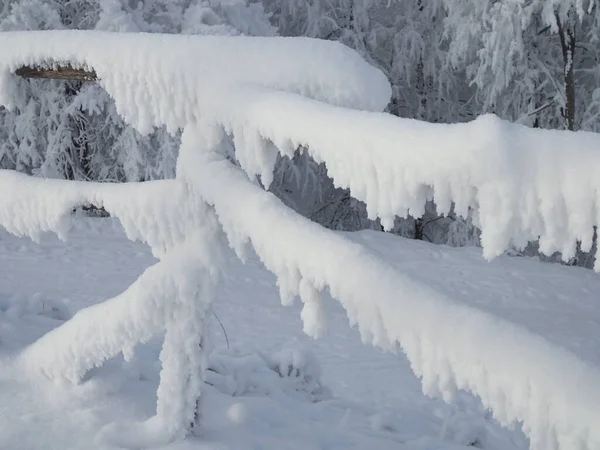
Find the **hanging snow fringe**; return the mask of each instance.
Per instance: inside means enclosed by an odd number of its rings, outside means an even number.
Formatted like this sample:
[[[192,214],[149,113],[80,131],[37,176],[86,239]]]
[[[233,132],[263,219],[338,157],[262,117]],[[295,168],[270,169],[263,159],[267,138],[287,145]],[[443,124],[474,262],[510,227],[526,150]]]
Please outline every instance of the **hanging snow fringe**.
[[[182,148],[179,164],[196,168],[194,179],[190,180],[209,203],[214,204],[219,219],[225,230],[235,230],[236,238],[249,241],[265,266],[277,276],[283,303],[288,303],[293,292],[301,295],[309,312],[301,311],[305,329],[312,336],[323,331],[324,321],[315,286],[328,289],[344,308],[352,325],[358,325],[363,341],[392,351],[398,343],[406,354],[413,370],[421,379],[424,393],[451,401],[457,389],[464,389],[480,397],[483,403],[503,425],[509,426],[515,421],[522,421],[533,450],[552,448],[561,449],[594,450],[600,445],[600,408],[600,371],[569,352],[553,345],[527,330],[462,304],[458,304],[442,294],[408,278],[360,245],[297,214],[272,195],[251,182],[241,170],[228,162],[219,152],[219,143],[211,148]],[[301,279],[297,291],[291,282],[290,272]]]
[[[104,208],[114,216],[119,218],[129,239],[143,242],[148,244],[156,257],[161,258],[170,249],[175,247],[202,227],[217,226],[214,218],[200,200],[191,198],[185,183],[178,180],[165,180],[137,183],[110,184],[35,178],[12,171],[0,170],[0,226],[18,236],[29,236],[35,240],[39,239],[42,233],[52,231],[64,240],[71,226],[72,212],[76,207],[84,205],[93,205]]]
[[[143,133],[163,124],[171,131],[184,129],[176,181],[115,186],[36,179],[0,171],[0,225],[17,234],[35,237],[46,230],[66,234],[70,208],[88,202],[103,207],[120,217],[130,238],[146,241],[161,260],[119,297],[83,311],[27,349],[22,360],[51,377],[78,381],[88,369],[121,352],[130,353],[132,347],[167,328],[157,410],[170,437],[183,437],[197,418],[205,349],[203,322],[217,278],[218,230],[224,230],[231,246],[241,258],[249,244],[276,276],[284,305],[299,295],[304,303],[302,315],[306,332],[316,337],[326,331],[320,292],[326,289],[344,306],[352,325],[357,325],[364,341],[390,350],[400,344],[422,382],[424,392],[451,401],[456,388],[474,392],[505,426],[520,420],[534,450],[595,450],[600,447],[600,370],[523,329],[466,306],[456,304],[442,294],[409,279],[360,246],[297,215],[257,184],[269,185],[277,151],[289,156],[298,145],[306,146],[316,162],[324,162],[337,187],[349,188],[353,196],[367,203],[369,215],[390,227],[395,215],[422,215],[425,200],[434,196],[439,212],[448,213],[453,202],[458,215],[472,214],[481,229],[485,257],[494,258],[512,245],[521,246],[539,237],[542,252],[560,251],[569,259],[578,240],[584,252],[592,248],[593,228],[600,223],[600,138],[597,134],[534,130],[485,116],[467,124],[445,125],[422,123],[381,113],[390,96],[390,87],[381,72],[368,65],[354,52],[336,43],[306,39],[180,36],[59,31],[0,34],[0,103],[10,108],[15,83],[12,73],[20,66],[65,63],[94,70],[125,120]],[[225,135],[233,135],[241,170],[226,159],[222,145]],[[214,206],[216,217],[203,201]]]
[[[449,213],[453,201],[457,213],[466,217],[472,209],[475,221],[482,231],[481,240],[486,258],[491,259],[512,246],[521,247],[530,241],[540,239],[540,250],[547,255],[560,251],[567,260],[573,257],[578,240],[584,252],[592,249],[593,229],[600,221],[600,137],[595,133],[532,129],[502,121],[493,116],[484,116],[468,124],[444,125],[421,122],[369,111],[382,111],[390,97],[390,87],[381,72],[365,63],[356,53],[337,43],[300,38],[264,38],[209,36],[150,35],[70,31],[0,33],[0,103],[10,107],[15,87],[13,71],[23,65],[39,65],[66,61],[75,66],[95,69],[101,84],[115,100],[119,113],[143,133],[165,124],[172,132],[202,120],[219,125],[234,136],[238,161],[250,176],[260,176],[265,187],[271,183],[276,148],[287,155],[299,145],[307,146],[316,162],[324,162],[337,187],[349,188],[353,196],[367,203],[368,214],[390,228],[396,215],[421,216],[426,198],[433,195],[439,213]],[[600,272],[600,258],[595,269]]]

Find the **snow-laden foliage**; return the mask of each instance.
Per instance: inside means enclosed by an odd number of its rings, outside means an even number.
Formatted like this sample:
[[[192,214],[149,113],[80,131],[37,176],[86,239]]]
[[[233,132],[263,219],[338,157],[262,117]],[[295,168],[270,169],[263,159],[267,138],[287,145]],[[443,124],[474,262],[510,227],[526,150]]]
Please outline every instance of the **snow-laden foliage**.
[[[491,1],[467,0],[392,0],[264,0],[265,7],[272,13],[272,20],[282,35],[297,36],[301,35],[341,41],[357,51],[371,63],[383,70],[393,86],[393,96],[389,111],[400,116],[454,124],[487,112],[493,112],[505,119],[546,128],[568,128],[569,89],[574,88],[575,106],[574,129],[598,130],[597,94],[590,96],[598,84],[598,3],[593,0],[536,0],[524,2],[519,0]]]
[[[590,230],[600,222],[597,173],[600,163],[597,134],[534,130],[487,116],[467,124],[435,125],[381,113],[392,90],[381,73],[361,60],[356,53],[339,44],[305,39],[210,37],[54,32],[0,34],[0,102],[14,107],[15,77],[10,73],[22,64],[45,65],[60,63],[96,70],[101,84],[115,100],[117,111],[143,134],[158,126],[183,130],[176,181],[117,186],[37,179],[0,171],[3,195],[0,205],[0,224],[13,232],[30,235],[49,230],[63,232],[63,216],[78,203],[96,202],[123,220],[129,235],[149,242],[161,260],[120,297],[81,313],[24,352],[23,361],[51,376],[79,380],[85,371],[119,352],[131,353],[131,346],[166,328],[157,411],[170,438],[185,435],[197,417],[200,380],[188,375],[206,368],[202,325],[218,270],[211,255],[222,250],[215,236],[222,226],[232,247],[242,259],[248,243],[277,278],[284,305],[300,295],[305,332],[317,338],[326,331],[322,291],[326,289],[342,304],[352,325],[357,325],[364,341],[392,350],[401,346],[421,380],[424,392],[451,401],[457,388],[477,394],[503,425],[520,420],[534,450],[549,448],[591,450],[600,445],[598,406],[600,400],[599,369],[521,328],[455,302],[441,294],[406,277],[360,245],[304,219],[263,189],[270,186],[279,153],[292,159],[298,146],[306,147],[316,162],[325,162],[335,184],[366,203],[370,216],[391,227],[397,214],[422,214],[427,200],[434,198],[439,212],[472,216],[481,227],[485,256],[492,258],[512,245],[522,245],[539,233],[543,251],[573,252],[577,239],[585,249],[593,244]],[[48,347],[56,348],[62,342],[70,342],[55,360]],[[87,327],[97,314],[114,319]],[[180,194],[185,207],[165,206]],[[218,54],[209,68],[198,63]],[[214,207],[219,226],[214,226],[213,213],[203,202]],[[241,167],[231,164],[232,150]],[[140,203],[139,209],[128,208],[129,202]]]
[[[453,122],[464,121],[467,115],[459,110],[460,80],[446,63],[446,55],[443,40],[443,21],[446,14],[441,0],[422,1],[418,0],[403,1],[375,0],[319,0],[315,1],[299,0],[265,0],[264,3],[280,33],[287,36],[304,36],[339,41],[356,50],[369,62],[382,70],[391,82],[393,93],[389,111],[395,115],[432,121]]]

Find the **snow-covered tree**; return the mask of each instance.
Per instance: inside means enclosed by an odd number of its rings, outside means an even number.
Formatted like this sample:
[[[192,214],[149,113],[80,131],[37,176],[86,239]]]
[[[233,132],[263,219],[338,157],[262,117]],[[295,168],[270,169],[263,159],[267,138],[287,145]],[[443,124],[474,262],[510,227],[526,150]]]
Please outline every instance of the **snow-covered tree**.
[[[282,35],[305,36],[339,41],[358,51],[368,61],[383,71],[392,84],[393,94],[389,109],[391,113],[403,117],[415,118],[436,122],[454,123],[473,117],[465,106],[464,91],[466,85],[447,61],[447,43],[444,39],[444,23],[446,11],[442,0],[392,0],[264,0],[267,10],[272,13],[272,20]]]
[[[598,81],[598,3],[594,0],[537,0],[526,2],[515,0],[491,1],[449,0],[445,2],[448,12],[446,31],[450,41],[449,59],[454,67],[464,67],[471,83],[477,86],[477,97],[482,112],[493,112],[504,118],[533,126],[564,129],[598,129],[599,124],[589,119],[595,109],[593,92]]]
[[[457,69],[464,68],[469,81],[476,87],[476,113],[492,112],[503,118],[530,126],[557,129],[600,131],[599,103],[600,91],[597,87],[600,81],[600,43],[598,39],[599,3],[595,0],[536,0],[525,2],[517,0],[487,1],[467,0],[447,0],[446,34],[450,43],[448,56],[450,64]],[[574,264],[592,267],[593,257],[578,250],[577,256],[569,260]],[[527,249],[536,254],[536,244]]]

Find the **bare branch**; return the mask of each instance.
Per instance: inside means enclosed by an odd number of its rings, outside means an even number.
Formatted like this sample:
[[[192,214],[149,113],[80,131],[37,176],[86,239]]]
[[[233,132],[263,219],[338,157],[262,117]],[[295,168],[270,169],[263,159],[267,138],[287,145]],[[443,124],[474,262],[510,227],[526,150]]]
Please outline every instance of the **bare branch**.
[[[63,80],[69,80],[87,82],[92,82],[98,80],[96,73],[93,71],[88,71],[81,69],[77,69],[70,66],[59,66],[55,68],[34,67],[26,66],[18,68],[15,72],[15,74],[24,78],[58,79]]]

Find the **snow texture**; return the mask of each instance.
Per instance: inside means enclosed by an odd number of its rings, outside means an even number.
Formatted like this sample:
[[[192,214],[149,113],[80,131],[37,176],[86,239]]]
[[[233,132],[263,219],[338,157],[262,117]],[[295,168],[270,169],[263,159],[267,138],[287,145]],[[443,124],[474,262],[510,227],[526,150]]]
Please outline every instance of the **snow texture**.
[[[486,258],[496,257],[511,246],[522,247],[529,241],[540,238],[540,250],[547,255],[559,250],[568,261],[574,254],[577,240],[584,252],[592,247],[593,227],[600,222],[600,182],[595,175],[600,167],[599,138],[595,133],[534,130],[486,116],[467,124],[451,125],[429,124],[382,114],[344,109],[383,110],[391,91],[382,73],[366,64],[353,51],[332,42],[295,38],[264,38],[205,36],[175,36],[64,31],[50,32],[3,33],[0,37],[0,103],[10,107],[15,85],[11,72],[22,65],[50,65],[61,62],[95,70],[102,85],[115,100],[119,113],[143,133],[165,124],[171,132],[201,120],[217,123],[233,134],[238,160],[249,175],[260,175],[264,186],[270,185],[277,150],[290,156],[299,144],[307,145],[314,159],[325,162],[337,186],[350,189],[353,196],[367,203],[370,218],[380,217],[386,229],[392,227],[394,215],[422,216],[426,199],[434,197],[439,213],[448,213],[454,201],[457,213],[466,217],[471,208],[482,231],[481,240]]]
[[[479,396],[496,418],[505,425],[521,420],[533,449],[593,449],[600,447],[600,369],[518,326],[460,304],[404,276],[361,246],[303,219],[250,179],[258,175],[264,187],[270,182],[277,151],[290,155],[299,144],[307,144],[314,159],[325,162],[338,187],[349,187],[354,197],[366,201],[371,215],[391,227],[394,214],[422,214],[426,198],[434,197],[440,212],[448,212],[453,201],[459,214],[466,216],[471,207],[481,228],[484,253],[489,259],[539,236],[542,252],[561,251],[570,257],[579,239],[583,250],[591,248],[593,227],[600,222],[599,138],[594,134],[531,130],[499,121],[489,115],[465,125],[434,125],[410,121],[375,112],[383,109],[391,93],[383,74],[339,44],[308,39],[132,35],[81,32],[8,33],[0,35],[0,103],[10,106],[15,83],[11,73],[21,65],[70,64],[96,70],[101,84],[115,100],[118,112],[141,132],[165,124],[171,132],[183,127],[182,147],[175,181],[128,186],[86,185],[52,180],[36,180],[5,172],[0,173],[0,224],[13,233],[35,236],[50,229],[65,234],[65,214],[82,201],[102,205],[122,219],[129,236],[148,242],[164,262],[166,273],[144,275],[132,288],[95,312],[84,312],[25,351],[24,359],[76,380],[84,371],[145,339],[166,325],[159,321],[165,314],[169,324],[162,358],[174,372],[162,373],[158,409],[181,420],[168,429],[172,436],[181,436],[181,425],[192,417],[200,381],[182,384],[181,376],[205,366],[201,352],[176,354],[171,350],[182,347],[196,350],[203,343],[199,334],[188,342],[180,330],[171,331],[181,314],[189,316],[182,329],[200,333],[206,305],[210,303],[212,262],[186,250],[177,258],[178,245],[212,215],[200,199],[212,204],[232,246],[241,257],[248,242],[275,275],[285,304],[299,294],[305,304],[302,313],[305,331],[316,338],[326,331],[321,293],[326,289],[342,304],[352,325],[357,325],[364,341],[394,351],[400,345],[421,378],[424,392],[451,401],[457,389],[465,389]],[[224,156],[226,133],[232,135],[237,158],[244,171],[236,167]],[[185,289],[186,307],[177,309],[176,317],[163,309]],[[99,314],[111,316],[110,322],[90,325]],[[200,260],[183,267],[183,261],[196,255]],[[182,212],[170,194],[181,195]],[[168,394],[177,393],[175,400],[162,404]],[[50,342],[68,345],[58,352]]]
[[[216,353],[211,355],[207,377],[207,383],[215,387],[222,392],[235,397],[250,395],[266,395],[270,396],[281,395],[304,401],[317,402],[330,398],[331,394],[321,381],[321,367],[315,355],[303,349],[285,347],[281,350],[273,354],[256,353],[246,354],[231,351],[224,353]]]
[[[23,65],[44,65],[69,64],[76,67],[94,70],[102,86],[115,99],[117,111],[143,134],[148,133],[155,127],[165,125],[169,131],[173,132],[206,116],[214,117],[213,105],[232,96],[228,91],[245,85],[260,86],[291,92],[346,107],[381,110],[385,107],[391,94],[390,86],[382,73],[364,62],[357,53],[338,43],[301,38],[277,38],[218,36],[197,36],[69,31],[12,32],[0,34],[3,47],[0,53],[0,103],[10,107],[15,84],[11,73]]]
[[[81,182],[30,177],[13,171],[0,170],[0,190],[4,195],[0,196],[0,225],[16,236],[28,236],[38,241],[43,232],[56,232],[61,239],[65,239],[72,222],[74,209],[81,205],[103,207],[114,216],[119,218],[130,240],[146,242],[151,248],[155,256],[161,257],[200,228],[207,226],[215,226],[214,220],[200,202],[193,202],[185,184],[178,180],[165,180],[125,184]]]
[[[475,442],[486,450],[526,450],[529,442],[519,430],[502,429],[481,407],[478,400],[462,393],[452,405],[424,396],[406,358],[361,344],[357,330],[349,328],[345,311],[324,292],[329,331],[323,339],[314,340],[303,334],[299,313],[302,305],[281,308],[274,277],[251,251],[244,265],[231,253],[227,262],[227,276],[218,284],[217,301],[212,307],[227,331],[231,350],[227,350],[225,337],[212,312],[209,318],[214,351],[210,354],[207,381],[202,395],[203,409],[201,436],[166,445],[150,422],[142,430],[133,424],[155,415],[160,366],[158,359],[162,343],[160,336],[136,348],[132,361],[117,357],[89,373],[81,385],[57,384],[16,369],[10,360],[46,332],[65,323],[47,316],[55,307],[70,316],[123,290],[155,261],[146,245],[128,241],[117,219],[78,217],[65,243],[51,235],[44,235],[39,244],[0,232],[0,448],[38,450],[113,450],[117,448],[205,449],[286,448],[290,450],[326,449],[457,450]],[[589,271],[571,270],[526,259],[502,257],[486,265],[477,249],[456,249],[399,239],[384,233],[362,232],[343,236],[360,239],[375,252],[384,251],[390,263],[402,262],[407,275],[443,285],[443,278],[452,277],[451,294],[456,301],[472,298],[477,307],[482,297],[492,307],[527,320],[524,325],[539,325],[561,344],[576,348],[583,338],[590,360],[599,361],[595,345],[598,336],[589,320],[597,322],[600,313],[592,308],[600,279]],[[232,423],[227,414],[233,404],[243,404],[248,412],[245,423]],[[556,311],[571,320],[556,334]],[[325,397],[313,380],[320,372],[322,385],[332,393]],[[291,376],[282,379],[278,372],[289,364],[295,366]],[[519,296],[530,289],[541,292],[536,298]],[[505,284],[513,281],[510,300],[507,304]]]
[[[126,291],[114,298],[82,310],[60,327],[48,333],[24,351],[18,362],[32,374],[40,373],[53,380],[65,380],[77,384],[92,368],[101,366],[106,360],[122,353],[126,360],[132,357],[135,346],[148,341],[157,334],[165,332],[165,340],[160,356],[162,367],[160,383],[157,393],[157,417],[167,438],[180,438],[186,435],[188,425],[196,421],[197,402],[201,395],[202,379],[206,362],[207,343],[203,341],[203,322],[213,298],[220,271],[219,239],[216,228],[210,227],[190,235],[187,240],[167,255],[163,260],[147,269]]]
[[[379,218],[386,229],[392,229],[395,215],[420,217],[425,213],[425,200],[434,198],[439,214],[448,214],[454,202],[455,213],[467,218],[471,209],[475,222],[482,229],[481,240],[485,258],[492,259],[512,247],[523,248],[528,242],[540,239],[540,250],[548,256],[559,250],[566,261],[574,256],[577,240],[585,252],[591,249],[595,225],[600,223],[600,181],[596,175],[600,169],[600,138],[597,133],[531,129],[527,127],[503,121],[489,114],[466,124],[444,125],[399,118],[386,114],[345,109],[286,93],[261,90],[246,94],[245,107],[236,108],[231,116],[238,116],[233,125],[224,122],[225,129],[234,136],[255,134],[257,139],[268,139],[283,153],[291,157],[298,145],[306,146],[316,162],[324,162],[336,186],[349,189],[354,197],[365,202],[370,219]],[[241,139],[236,145],[236,154],[247,173],[262,175],[272,169],[272,165],[258,169],[245,161],[257,159],[257,144]],[[266,145],[261,155],[268,155],[270,148]],[[600,257],[595,269],[600,272]],[[234,125],[242,123],[241,131]]]
[[[306,305],[314,301],[313,293],[327,288],[346,310],[351,325],[357,325],[364,342],[394,351],[399,344],[410,361],[412,369],[421,379],[424,393],[452,401],[458,388],[477,394],[501,424],[509,426],[519,419],[531,441],[531,448],[593,449],[600,445],[600,413],[597,407],[600,397],[600,369],[520,327],[450,300],[442,294],[403,275],[365,248],[296,214],[279,200],[251,182],[240,169],[230,164],[219,151],[220,141],[213,142],[213,147],[196,148],[193,143],[206,142],[207,133],[201,129],[196,136],[189,127],[183,134],[179,165],[193,170],[193,177],[187,172],[198,193],[214,206],[220,222],[236,250],[250,243],[268,269],[277,276],[283,303],[289,303],[289,297],[301,295]],[[323,314],[307,314],[303,313],[304,327],[308,332],[323,329]]]

